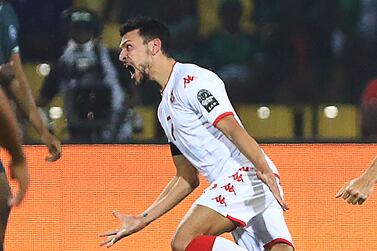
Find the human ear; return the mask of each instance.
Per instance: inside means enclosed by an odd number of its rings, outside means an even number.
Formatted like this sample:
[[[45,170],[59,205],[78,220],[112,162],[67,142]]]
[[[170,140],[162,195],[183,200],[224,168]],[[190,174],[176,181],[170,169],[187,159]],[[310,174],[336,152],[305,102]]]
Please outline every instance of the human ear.
[[[155,55],[160,51],[161,47],[161,40],[157,38],[155,39],[154,39],[150,42],[151,46],[151,49],[152,55]]]

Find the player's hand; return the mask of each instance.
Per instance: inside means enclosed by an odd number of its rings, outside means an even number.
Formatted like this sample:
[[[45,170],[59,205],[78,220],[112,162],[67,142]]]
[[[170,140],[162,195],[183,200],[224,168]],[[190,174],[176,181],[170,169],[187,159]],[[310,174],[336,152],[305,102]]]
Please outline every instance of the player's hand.
[[[12,162],[10,164],[10,175],[12,179],[16,180],[19,186],[18,191],[15,196],[13,196],[9,199],[8,204],[10,207],[14,206],[18,206],[24,198],[26,194],[27,190],[29,186],[29,175],[27,165],[25,160],[20,160],[22,161]]]
[[[256,172],[258,178],[267,185],[274,196],[280,205],[283,210],[285,211],[289,209],[288,205],[286,203],[282,197],[280,193],[280,191],[276,182],[275,176],[272,171],[264,173],[263,173],[258,170]]]
[[[13,67],[13,62],[11,62],[6,64],[0,65],[0,84],[5,85],[9,85],[10,82],[14,79],[15,75]]]
[[[108,248],[112,246],[117,242],[123,238],[137,232],[141,230],[147,225],[143,220],[144,217],[140,216],[127,216],[120,213],[114,210],[113,215],[113,216],[117,218],[121,223],[120,227],[117,229],[106,232],[99,235],[101,237],[107,237],[104,241],[100,243],[100,246],[106,246]]]
[[[365,201],[373,191],[374,187],[374,183],[366,179],[362,176],[361,176],[350,181],[344,185],[336,195],[336,198],[342,197],[345,200],[350,204],[354,204],[353,205],[357,204],[362,205]]]
[[[53,135],[49,133],[46,133],[40,137],[42,141],[48,148],[50,155],[45,158],[45,160],[49,162],[53,162],[59,159],[60,159],[62,151],[61,143],[59,139],[58,139]]]

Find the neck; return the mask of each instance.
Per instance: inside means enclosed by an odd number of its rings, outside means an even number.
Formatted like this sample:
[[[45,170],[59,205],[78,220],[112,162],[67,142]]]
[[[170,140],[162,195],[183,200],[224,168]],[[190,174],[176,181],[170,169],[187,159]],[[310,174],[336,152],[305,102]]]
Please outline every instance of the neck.
[[[171,58],[161,55],[159,59],[157,59],[158,63],[158,64],[153,65],[155,66],[151,68],[151,74],[150,72],[151,80],[152,80],[156,81],[162,91],[164,89],[169,79],[171,72],[176,61],[172,58]]]

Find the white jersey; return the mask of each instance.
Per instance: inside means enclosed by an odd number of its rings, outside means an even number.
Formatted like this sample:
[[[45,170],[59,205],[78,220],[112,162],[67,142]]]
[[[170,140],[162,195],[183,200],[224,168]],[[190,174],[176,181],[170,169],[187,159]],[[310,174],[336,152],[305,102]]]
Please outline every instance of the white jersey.
[[[226,116],[233,115],[240,124],[242,125],[227,95],[223,81],[214,73],[208,70],[193,64],[185,64],[176,62],[167,83],[162,93],[162,99],[158,109],[158,118],[162,126],[169,141],[175,145],[182,153],[198,170],[211,183],[221,175],[231,172],[231,170],[223,170],[224,164],[234,161],[238,163],[235,169],[245,165],[252,166],[250,162],[224,134],[215,127],[218,122]],[[270,159],[265,155],[267,161],[275,174],[278,174],[276,168],[272,163]]]

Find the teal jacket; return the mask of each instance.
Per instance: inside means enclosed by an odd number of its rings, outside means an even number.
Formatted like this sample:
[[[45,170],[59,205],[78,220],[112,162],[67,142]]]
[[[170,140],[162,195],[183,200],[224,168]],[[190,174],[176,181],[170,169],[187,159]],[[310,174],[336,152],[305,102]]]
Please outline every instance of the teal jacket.
[[[18,53],[19,51],[18,38],[19,22],[17,17],[11,5],[5,1],[1,1],[0,4],[0,65],[6,63],[10,60],[10,56],[14,53]]]

